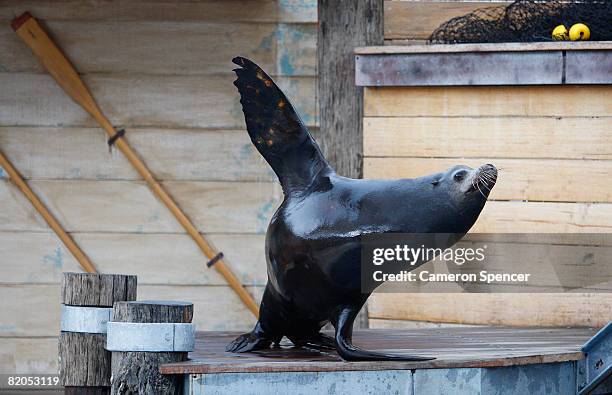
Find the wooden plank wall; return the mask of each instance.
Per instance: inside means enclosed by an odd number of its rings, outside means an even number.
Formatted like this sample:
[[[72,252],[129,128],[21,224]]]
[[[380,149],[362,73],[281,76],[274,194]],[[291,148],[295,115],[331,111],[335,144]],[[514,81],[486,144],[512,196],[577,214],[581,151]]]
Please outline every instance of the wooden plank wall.
[[[498,183],[472,232],[492,233],[557,232],[609,233],[612,226],[612,187],[603,182],[612,172],[612,105],[605,98],[612,94],[610,86],[539,86],[535,87],[482,87],[366,88],[364,128],[364,177],[369,178],[391,178],[414,177],[443,170],[459,162],[474,167],[487,163],[493,163],[501,168]],[[612,317],[612,294],[575,293],[571,294],[500,294],[494,295],[462,294],[379,294],[370,299],[369,308],[374,327],[386,325],[375,321],[402,319],[422,321],[479,324],[532,326],[603,325]]]
[[[439,25],[455,17],[464,15],[480,8],[508,5],[512,1],[493,0],[385,0],[385,43],[391,45],[420,44],[424,43]]]
[[[537,231],[542,232],[609,232],[612,225],[612,189],[601,183],[612,171],[610,117],[609,88],[516,88],[503,89],[473,88],[407,88],[371,89],[367,91],[364,125],[364,177],[409,177],[438,171],[460,161],[472,166],[490,161],[502,168],[499,182],[486,209],[475,230],[485,232]],[[390,328],[479,324],[502,325],[602,325],[612,317],[612,298],[600,294],[554,295],[515,294],[511,295],[377,294],[369,300],[370,328]],[[480,8],[506,5],[511,2],[496,0],[463,1],[445,0],[385,0],[385,45],[423,44],[435,28],[445,21]],[[576,106],[577,101],[590,104]]]
[[[501,168],[497,184],[472,232],[489,233],[609,233],[612,228],[612,187],[604,181],[612,174],[612,104],[606,98],[612,94],[612,86],[579,86],[489,87],[399,87],[367,88],[365,93],[364,128],[364,178],[410,178],[441,171],[459,163],[474,167],[491,162]],[[591,294],[583,293],[553,294],[430,294],[376,294],[370,299],[369,308],[372,327],[397,325],[396,320],[402,320],[472,324],[529,326],[604,326],[612,316],[612,293]],[[526,250],[525,246],[516,244],[517,251]]]
[[[227,257],[237,275],[259,300],[266,280],[263,233],[282,196],[271,171],[251,146],[234,86],[231,58],[239,54],[253,59],[273,75],[299,109],[308,125],[317,128],[315,65],[316,61],[316,1],[267,1],[217,0],[190,2],[148,1],[6,0],[0,6],[0,147],[102,272],[138,274],[140,299],[171,299],[195,302],[194,321],[200,330],[248,330],[255,320],[214,270],[206,270],[204,256],[118,152],[109,155],[103,131],[60,90],[10,28],[10,19],[27,9],[40,19],[80,72],[114,125],[126,128],[130,142],[196,224]],[[56,371],[56,339],[59,329],[59,273],[80,270],[75,260],[17,190],[0,171],[0,351],[0,372],[43,373]]]

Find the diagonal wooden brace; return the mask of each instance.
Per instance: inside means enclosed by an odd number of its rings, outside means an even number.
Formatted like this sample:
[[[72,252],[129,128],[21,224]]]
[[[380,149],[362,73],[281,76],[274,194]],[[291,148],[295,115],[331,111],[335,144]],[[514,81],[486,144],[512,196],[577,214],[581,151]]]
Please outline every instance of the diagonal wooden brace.
[[[10,179],[18,188],[30,202],[64,244],[77,260],[83,269],[89,273],[97,273],[96,269],[87,256],[80,248],[68,233],[67,233],[59,222],[48,209],[29,186],[16,169],[4,155],[0,150],[0,165],[7,173]]]

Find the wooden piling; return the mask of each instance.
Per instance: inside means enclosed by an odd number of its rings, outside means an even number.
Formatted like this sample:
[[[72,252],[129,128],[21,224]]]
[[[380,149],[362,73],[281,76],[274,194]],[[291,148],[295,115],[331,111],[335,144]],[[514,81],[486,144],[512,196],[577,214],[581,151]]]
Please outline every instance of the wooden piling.
[[[320,132],[315,136],[326,158],[339,175],[354,178],[363,178],[363,88],[355,85],[355,65],[354,48],[360,46],[384,44],[384,0],[343,1],[317,0],[318,18],[318,42],[317,49],[318,83],[320,118]],[[354,323],[354,328],[368,328],[368,314],[365,304]]]
[[[185,361],[187,357],[187,352],[157,352],[135,351],[112,351],[112,387],[111,394],[179,394],[182,386],[182,377],[178,375],[162,375],[159,371],[159,365],[166,363]],[[140,301],[136,302],[117,302],[113,309],[113,322],[146,323],[191,323],[193,315],[193,304],[186,302],[158,301]],[[126,338],[126,343],[130,342]]]
[[[98,333],[67,331],[61,331],[59,338],[59,352],[60,382],[65,387],[65,394],[110,394],[111,354],[105,349],[106,341],[106,333]],[[71,273],[63,273],[61,284],[61,303],[65,306],[73,306],[90,309],[101,308],[112,308],[113,304],[118,301],[136,300],[137,282],[136,276],[107,274]],[[71,326],[63,322],[62,327]],[[80,313],[78,308],[73,310],[77,310],[76,315]]]

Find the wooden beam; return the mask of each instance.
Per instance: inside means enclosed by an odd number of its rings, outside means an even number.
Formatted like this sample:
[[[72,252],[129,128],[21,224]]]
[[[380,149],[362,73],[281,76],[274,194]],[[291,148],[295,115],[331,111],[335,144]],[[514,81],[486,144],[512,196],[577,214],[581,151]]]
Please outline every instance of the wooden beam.
[[[367,45],[381,45],[383,41],[383,0],[351,1],[340,1],[318,0],[319,25],[318,38],[319,103],[321,128],[319,142],[327,158],[340,175],[351,177],[362,177],[362,131],[361,120],[363,113],[363,93],[361,88],[355,86],[355,66],[353,52],[355,47]]]
[[[489,198],[493,200],[518,200],[556,202],[579,202],[592,203],[599,202],[608,203],[612,202],[612,189],[600,181],[612,173],[612,161],[588,160],[524,159],[502,159],[491,156],[472,158],[414,158],[406,157],[378,158],[364,157],[364,177],[382,179],[405,178],[414,178],[437,172],[443,172],[455,165],[462,164],[475,168],[486,163],[492,163],[501,169],[499,179]]]
[[[416,293],[406,294],[376,293],[371,299],[369,306],[372,318],[395,319],[468,324],[522,326],[585,326],[597,327],[605,325],[609,320],[612,313],[612,295],[605,293],[541,293],[537,294],[527,293],[498,294]]]
[[[506,52],[501,45],[497,50],[494,46],[488,46],[488,51],[473,45],[477,51],[473,52],[449,52],[445,49],[449,46],[441,45],[442,52],[431,52],[427,53],[413,52],[391,53],[382,46],[382,53],[356,54],[356,85],[361,86],[465,86],[528,85],[602,84],[611,84],[612,51],[608,49],[575,51],[567,50],[536,50],[525,45],[526,51],[517,52],[515,47]],[[437,46],[431,46],[435,50]]]
[[[318,35],[317,60],[319,77],[318,84],[321,131],[317,139],[327,159],[340,175],[356,178],[361,178],[363,173],[362,166],[363,144],[362,140],[363,96],[363,88],[355,86],[355,62],[353,52],[355,47],[366,45],[382,45],[384,41],[383,26],[383,0],[343,1],[318,0]],[[365,305],[355,323],[355,327],[367,327],[367,311]]]
[[[386,117],[409,116],[440,116],[449,117],[453,116],[492,117],[521,116],[585,117],[608,116],[612,111],[612,104],[608,98],[611,90],[610,86],[585,85],[579,86],[558,85],[554,86],[458,87],[388,87],[366,88],[364,111],[366,116]]]
[[[469,157],[553,159],[612,159],[612,151],[609,144],[612,139],[612,131],[609,118],[604,117],[446,117],[364,117],[364,156],[377,157],[419,157],[460,158]],[[26,171],[28,165],[24,159],[22,163],[16,162]],[[18,152],[18,145],[14,142],[11,151]],[[51,163],[51,153],[45,155],[47,163]],[[588,129],[588,133],[576,132]],[[0,141],[2,141],[2,132],[0,128]],[[85,163],[84,159],[78,163]]]
[[[458,53],[493,52],[523,52],[546,51],[568,51],[568,53],[574,53],[577,51],[601,51],[612,50],[612,41],[584,41],[580,42],[554,41],[555,42],[501,43],[473,43],[451,44],[428,44],[371,46],[355,48],[355,54],[362,55],[403,54],[425,54]]]
[[[360,86],[410,86],[503,85],[542,85],[563,84],[563,51],[548,51],[544,52],[485,52],[463,53],[404,54],[356,55],[356,84]]]

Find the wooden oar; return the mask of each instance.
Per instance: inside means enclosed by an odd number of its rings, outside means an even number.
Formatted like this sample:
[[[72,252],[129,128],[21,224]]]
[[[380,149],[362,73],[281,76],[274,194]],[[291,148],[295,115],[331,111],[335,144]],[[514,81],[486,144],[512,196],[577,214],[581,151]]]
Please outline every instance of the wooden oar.
[[[253,298],[246,290],[222,259],[222,255],[215,250],[198,231],[188,218],[152,174],[143,162],[134,151],[123,136],[117,132],[98,106],[91,94],[71,64],[30,13],[26,12],[12,21],[12,26],[17,34],[31,49],[42,64],[56,81],[70,97],[96,119],[117,147],[125,156],[147,183],[153,192],[166,206],[195,242],[209,260],[209,266],[214,264],[214,266],[253,314],[258,317],[258,307]]]
[[[97,273],[96,269],[84,252],[79,247],[72,238],[63,228],[57,220],[29,186],[16,169],[4,155],[0,150],[0,165],[7,173],[10,179],[20,190],[35,208],[68,249],[74,256],[85,271],[91,273]]]

